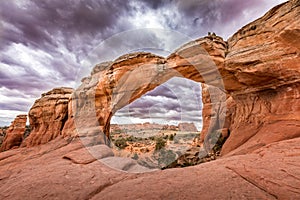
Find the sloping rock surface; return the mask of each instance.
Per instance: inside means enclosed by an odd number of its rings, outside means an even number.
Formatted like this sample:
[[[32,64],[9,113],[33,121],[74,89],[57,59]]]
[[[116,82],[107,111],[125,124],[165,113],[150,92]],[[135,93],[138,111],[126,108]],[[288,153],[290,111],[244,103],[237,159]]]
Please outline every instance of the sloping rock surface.
[[[47,144],[31,148],[20,148],[0,153],[0,183],[0,199],[124,199],[252,199],[298,199],[300,195],[300,157],[299,138],[273,143],[248,154],[229,157],[192,167],[142,173],[128,173],[124,171],[139,172],[142,168],[131,160],[124,160],[124,158],[110,157],[109,149],[104,146],[98,145],[86,149],[78,138],[70,142],[58,137]],[[114,169],[107,167],[106,163],[115,163]],[[95,152],[102,162],[91,157]]]

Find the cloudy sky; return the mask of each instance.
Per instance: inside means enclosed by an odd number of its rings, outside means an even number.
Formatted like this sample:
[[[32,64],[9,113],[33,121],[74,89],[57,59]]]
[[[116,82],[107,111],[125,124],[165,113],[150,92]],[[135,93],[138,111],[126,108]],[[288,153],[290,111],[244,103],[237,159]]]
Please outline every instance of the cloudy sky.
[[[176,125],[180,122],[193,122],[200,131],[202,126],[202,122],[201,113],[202,113],[201,88],[199,83],[183,78],[176,77],[171,79],[165,83],[157,87],[153,90],[147,93],[132,103],[119,110],[112,119],[112,123],[120,124],[139,123],[149,122],[163,124]]]
[[[34,101],[40,94],[49,90],[54,87],[64,86],[77,87],[82,76],[88,73],[96,62],[115,58],[124,53],[145,49],[165,56],[171,51],[189,39],[194,39],[206,35],[208,31],[216,33],[226,39],[245,24],[261,16],[272,7],[284,1],[280,0],[167,0],[150,1],[146,0],[83,0],[0,0],[0,118],[0,125],[8,125],[17,113],[27,113]],[[158,96],[166,95],[161,90],[167,93],[172,86],[185,84],[178,80],[172,80],[168,85],[159,89]],[[157,107],[164,105],[156,101],[167,97],[157,97],[155,93],[141,101],[153,101]],[[152,117],[162,113],[162,109],[153,109],[149,111]],[[137,102],[136,113],[130,112],[134,117],[139,111],[140,106]],[[172,34],[162,31],[158,30],[169,30]],[[171,105],[168,109],[177,110]],[[172,119],[170,112],[166,116]],[[136,40],[126,39],[131,36]],[[198,114],[190,113],[197,118]],[[152,31],[145,31],[145,29],[152,29]]]

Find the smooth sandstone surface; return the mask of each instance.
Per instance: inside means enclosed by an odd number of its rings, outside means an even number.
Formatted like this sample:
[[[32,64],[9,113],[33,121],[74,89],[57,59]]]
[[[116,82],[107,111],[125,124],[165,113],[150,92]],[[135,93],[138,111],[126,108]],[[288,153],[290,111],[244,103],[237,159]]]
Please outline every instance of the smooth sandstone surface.
[[[72,141],[66,141],[59,136],[48,143],[37,147],[13,149],[0,154],[0,199],[7,199],[111,199],[233,199],[298,199],[300,195],[300,173],[299,138],[272,143],[253,152],[245,155],[232,156],[192,167],[142,173],[129,173],[125,171],[139,172],[140,168],[133,160],[126,160],[122,158],[110,157],[109,149],[102,145],[97,145],[91,150],[102,149],[97,152],[98,158],[104,159],[104,163],[114,162],[114,169],[108,167],[91,155],[78,138]]]

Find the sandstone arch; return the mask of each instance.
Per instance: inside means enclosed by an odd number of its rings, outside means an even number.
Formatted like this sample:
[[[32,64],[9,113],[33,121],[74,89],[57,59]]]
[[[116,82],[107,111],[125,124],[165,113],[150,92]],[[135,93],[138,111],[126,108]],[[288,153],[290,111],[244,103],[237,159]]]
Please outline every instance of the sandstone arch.
[[[193,123],[199,132],[202,126],[202,119],[201,114],[202,110],[201,89],[201,84],[185,78],[174,77],[165,82],[124,107],[118,110],[117,111],[112,118],[111,123],[122,126],[122,125],[131,127],[130,123],[145,125],[145,129],[153,127],[157,124],[163,130],[177,130],[175,129],[190,130],[194,132],[197,131],[187,124]]]
[[[227,45],[220,37],[207,37],[189,43],[185,45],[166,58],[161,57],[150,53],[140,53],[128,54],[120,57],[111,63],[103,63],[95,67],[94,71],[98,71],[98,73],[92,74],[90,77],[83,79],[83,84],[74,94],[75,103],[74,105],[76,112],[78,121],[77,128],[85,127],[82,132],[86,132],[86,128],[98,125],[105,135],[109,137],[110,122],[111,118],[116,111],[130,103],[144,94],[167,81],[173,77],[183,77],[200,83],[204,82],[208,84],[213,85],[221,89],[223,97],[215,97],[218,99],[226,100],[226,97],[222,77],[219,73],[219,69],[223,67]],[[94,118],[93,122],[91,124],[91,118]]]
[[[299,32],[300,28],[299,6],[298,1],[291,1],[274,8],[263,17],[245,26],[225,42],[219,37],[206,37],[187,44],[166,58],[147,53],[139,53],[122,56],[113,62],[101,64],[95,67],[91,76],[83,79],[83,83],[75,93],[70,104],[75,105],[70,116],[81,116],[75,128],[81,129],[82,125],[93,126],[99,126],[104,133],[108,134],[110,118],[115,111],[168,79],[176,74],[180,74],[184,77],[213,86],[219,87],[223,80],[227,107],[230,105],[229,113],[221,111],[227,115],[225,122],[232,133],[223,147],[223,154],[234,153],[238,154],[248,152],[273,142],[296,137],[300,135],[299,124],[299,92],[300,71],[299,46]],[[148,64],[148,70],[138,72],[137,74],[147,75],[148,79],[141,79],[148,84],[141,84],[131,91],[129,98],[124,95],[127,89],[121,85],[123,79],[128,85],[140,79],[125,78],[126,74]],[[67,134],[73,126],[72,117],[66,123],[63,133]],[[160,74],[155,70],[163,68],[166,73]],[[212,64],[217,67],[211,68]],[[198,74],[199,69],[202,76]]]
[[[300,109],[299,104],[300,60],[299,43],[300,33],[299,0],[284,3],[274,8],[259,19],[245,26],[238,31],[226,42],[217,37],[207,37],[188,43],[165,59],[152,54],[142,53],[132,54],[123,56],[113,62],[102,63],[96,66],[89,77],[83,79],[82,84],[73,94],[67,107],[68,100],[62,95],[58,95],[53,98],[59,103],[64,99],[62,108],[67,117],[60,118],[56,118],[56,112],[50,111],[47,120],[39,117],[40,123],[31,123],[32,133],[49,133],[46,140],[42,140],[43,134],[31,134],[27,140],[32,142],[25,142],[21,145],[31,146],[51,140],[61,134],[64,136],[75,135],[79,132],[89,135],[94,135],[102,131],[107,132],[109,125],[109,119],[114,110],[121,107],[124,102],[112,101],[112,94],[122,75],[140,65],[150,64],[164,68],[178,74],[185,74],[185,77],[217,87],[222,77],[226,94],[227,113],[222,109],[222,114],[226,113],[225,124],[229,129],[231,133],[223,148],[223,154],[238,154],[250,152],[262,146],[278,141],[293,138],[300,136],[299,124]],[[155,87],[158,83],[152,83],[141,87],[139,92],[133,93],[132,100],[138,97],[147,90]],[[197,73],[194,67],[187,67],[194,61],[202,66],[200,74],[205,74],[206,81]],[[46,109],[43,103],[36,102],[29,113],[39,112],[39,108]],[[215,77],[216,73],[209,66],[213,62],[221,77]],[[210,98],[205,105],[210,111]],[[206,52],[196,50],[200,45]],[[184,54],[189,60],[181,58],[180,53]],[[33,115],[29,115],[30,120],[35,122]],[[168,79],[168,75],[158,80]],[[41,97],[40,101],[44,101],[47,97]],[[54,107],[61,104],[52,103]],[[169,71],[169,76],[173,75]]]

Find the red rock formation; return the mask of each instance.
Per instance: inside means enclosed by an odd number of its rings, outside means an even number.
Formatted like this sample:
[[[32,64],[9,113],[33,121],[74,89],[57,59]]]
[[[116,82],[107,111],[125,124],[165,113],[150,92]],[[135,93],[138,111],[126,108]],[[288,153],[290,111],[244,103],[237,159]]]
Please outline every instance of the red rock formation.
[[[222,153],[225,154],[235,150],[235,153],[246,153],[270,143],[300,136],[300,100],[299,96],[300,88],[300,39],[300,8],[299,1],[290,1],[274,8],[267,13],[261,18],[245,26],[241,29],[228,40],[229,50],[225,60],[225,70],[235,75],[232,79],[241,84],[227,84],[226,88],[230,93],[236,104],[235,112],[232,120],[230,136],[223,147]]]
[[[167,130],[178,131],[178,129],[179,131],[178,126],[172,125],[164,125],[162,128],[162,130]]]
[[[68,118],[68,105],[69,99],[74,89],[68,88],[56,88],[44,94],[43,93],[41,98],[35,101],[34,105],[32,107],[29,112],[29,119],[30,125],[32,130],[30,134],[24,141],[21,146],[32,146],[40,144],[44,144],[55,138],[59,135],[61,135],[61,132],[65,123]]]
[[[178,126],[174,125],[167,125],[152,123],[147,123],[149,122],[141,124],[140,123],[136,124],[111,124],[110,129],[111,132],[125,130],[137,131],[144,130],[167,130],[178,131],[182,131],[199,132],[194,124],[195,123],[179,123]]]
[[[15,147],[19,147],[23,139],[23,135],[25,131],[26,123],[27,119],[27,115],[18,115],[15,119],[11,124],[9,128],[6,131],[6,135],[1,146],[1,150],[0,151],[5,151]]]
[[[114,61],[113,63],[109,63],[109,66],[103,67],[95,73],[83,80],[81,85],[74,94],[72,106],[77,116],[73,119],[76,129],[85,134],[85,130],[92,126],[98,126],[100,131],[109,136],[110,120],[116,111],[130,103],[152,89],[175,76],[182,76],[199,82],[204,81],[214,85],[220,85],[221,81],[215,81],[217,69],[222,66],[225,58],[226,43],[220,37],[206,37],[192,42],[185,45],[172,54],[167,59],[148,53],[135,53],[122,56]],[[212,67],[214,63],[218,65],[214,68]],[[205,78],[201,75],[206,74]]]
[[[299,89],[298,85],[300,81],[299,58],[299,41],[295,39],[299,34],[300,27],[299,7],[296,0],[276,7],[261,18],[245,26],[229,39],[228,43],[216,36],[210,36],[190,42],[184,45],[168,57],[164,58],[148,53],[135,53],[122,56],[113,62],[101,64],[94,70],[90,77],[83,79],[83,83],[75,93],[75,97],[72,102],[77,121],[74,127],[84,133],[89,127],[98,126],[100,131],[109,136],[110,120],[115,112],[174,76],[180,76],[209,85],[208,90],[204,89],[204,100],[204,128],[202,138],[216,129],[223,129],[227,128],[230,135],[221,153],[226,154],[241,146],[240,152],[247,152],[274,141],[296,137],[300,134],[299,127],[299,107],[295,106],[289,109],[282,109],[291,105],[299,105]],[[274,123],[281,127],[274,137],[262,137],[260,131],[267,132],[274,131]],[[292,130],[286,135],[286,129]]]

